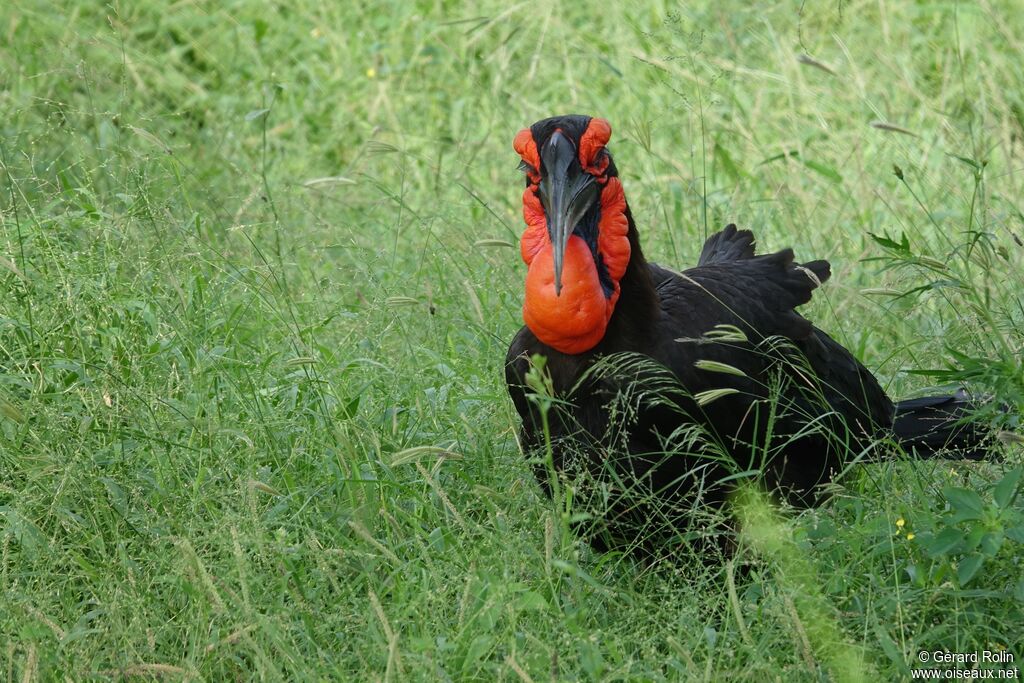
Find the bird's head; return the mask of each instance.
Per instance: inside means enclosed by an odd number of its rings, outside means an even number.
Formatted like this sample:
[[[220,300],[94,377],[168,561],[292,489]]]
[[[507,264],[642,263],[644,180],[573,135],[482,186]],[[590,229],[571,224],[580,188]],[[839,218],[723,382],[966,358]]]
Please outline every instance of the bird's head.
[[[590,350],[602,339],[620,293],[620,284],[630,259],[629,222],[625,198],[610,152],[605,148],[612,132],[607,120],[585,116],[560,116],[539,121],[516,135],[513,146],[522,159],[520,167],[526,174],[526,188],[523,195],[523,214],[527,226],[521,241],[521,254],[528,267],[523,320],[539,340],[564,353],[577,354]]]

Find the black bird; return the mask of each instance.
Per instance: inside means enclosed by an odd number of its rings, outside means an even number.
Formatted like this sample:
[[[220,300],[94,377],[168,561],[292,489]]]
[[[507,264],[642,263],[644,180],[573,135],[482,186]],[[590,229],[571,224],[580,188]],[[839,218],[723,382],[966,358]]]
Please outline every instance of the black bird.
[[[926,398],[894,405],[872,374],[850,352],[795,311],[831,275],[828,261],[796,262],[791,249],[755,256],[753,233],[730,225],[707,240],[695,268],[678,273],[646,261],[612,156],[606,146],[612,132],[606,120],[584,116],[562,116],[543,120],[519,132],[513,144],[526,177],[521,255],[528,266],[522,328],[511,343],[505,366],[509,393],[522,420],[521,445],[533,458],[535,474],[548,493],[562,481],[571,486],[578,511],[584,511],[586,536],[598,550],[618,548],[650,555],[668,538],[693,538],[693,510],[720,508],[737,480],[756,476],[763,486],[800,507],[815,504],[823,487],[852,460],[877,458],[884,442],[897,442],[924,458],[946,447],[960,448],[961,457],[981,457],[981,430],[956,423],[968,402],[963,395]],[[546,411],[535,395],[549,394]],[[539,356],[544,367],[530,371]]]

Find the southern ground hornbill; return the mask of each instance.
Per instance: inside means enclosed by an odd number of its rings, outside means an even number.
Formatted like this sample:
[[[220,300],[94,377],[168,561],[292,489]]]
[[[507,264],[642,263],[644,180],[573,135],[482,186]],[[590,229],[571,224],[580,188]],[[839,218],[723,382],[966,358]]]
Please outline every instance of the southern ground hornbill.
[[[526,177],[521,255],[528,266],[522,328],[513,340],[505,363],[509,392],[522,421],[521,444],[532,458],[538,479],[549,493],[563,482],[571,492],[586,537],[598,549],[616,548],[650,556],[689,538],[701,545],[717,532],[702,527],[700,513],[720,509],[737,480],[753,477],[795,505],[812,505],[829,482],[851,462],[878,457],[897,442],[922,457],[952,446],[965,458],[982,455],[977,429],[956,427],[954,417],[964,412],[964,397],[948,395],[893,404],[874,377],[853,355],[795,311],[831,273],[828,261],[795,262],[791,249],[755,256],[753,233],[730,226],[708,238],[695,268],[678,273],[647,262],[607,143],[612,132],[607,121],[581,115],[545,119],[519,132],[513,141]]]

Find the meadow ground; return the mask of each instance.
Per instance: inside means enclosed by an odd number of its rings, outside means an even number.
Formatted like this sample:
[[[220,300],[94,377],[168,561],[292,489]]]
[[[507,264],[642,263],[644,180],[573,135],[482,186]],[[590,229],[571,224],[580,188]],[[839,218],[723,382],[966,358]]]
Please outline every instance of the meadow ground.
[[[742,553],[756,568],[740,576],[694,561],[645,569],[615,555],[594,555],[567,535],[517,449],[515,416],[502,383],[502,358],[519,321],[523,268],[518,256],[520,177],[510,141],[519,128],[554,113],[592,113],[612,120],[614,152],[650,258],[679,268],[694,262],[705,235],[732,220],[756,231],[761,245],[832,261],[833,276],[805,312],[857,354],[899,398],[932,385],[965,383],[1024,409],[1024,214],[1024,15],[1017,2],[787,2],[753,8],[747,2],[663,3],[224,2],[64,2],[8,0],[0,9],[0,664],[8,680],[888,680],[908,677],[920,650],[1001,651],[1024,658],[1024,522],[1013,414],[984,416],[1003,430],[1002,463],[890,462],[851,469],[823,509],[750,521],[767,532]]]

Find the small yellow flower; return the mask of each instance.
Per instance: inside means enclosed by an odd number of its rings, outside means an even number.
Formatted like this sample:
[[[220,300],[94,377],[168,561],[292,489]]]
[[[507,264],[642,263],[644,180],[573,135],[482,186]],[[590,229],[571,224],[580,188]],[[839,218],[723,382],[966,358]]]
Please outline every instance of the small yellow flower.
[[[372,68],[367,69],[366,74],[367,78],[372,79],[376,77],[377,73],[375,68],[371,67]]]
[[[911,532],[906,535],[906,540],[911,541],[909,540],[913,540],[915,538],[915,534]]]
[[[902,517],[897,519],[895,523],[897,527],[897,528],[902,529],[905,525],[905,521]]]

